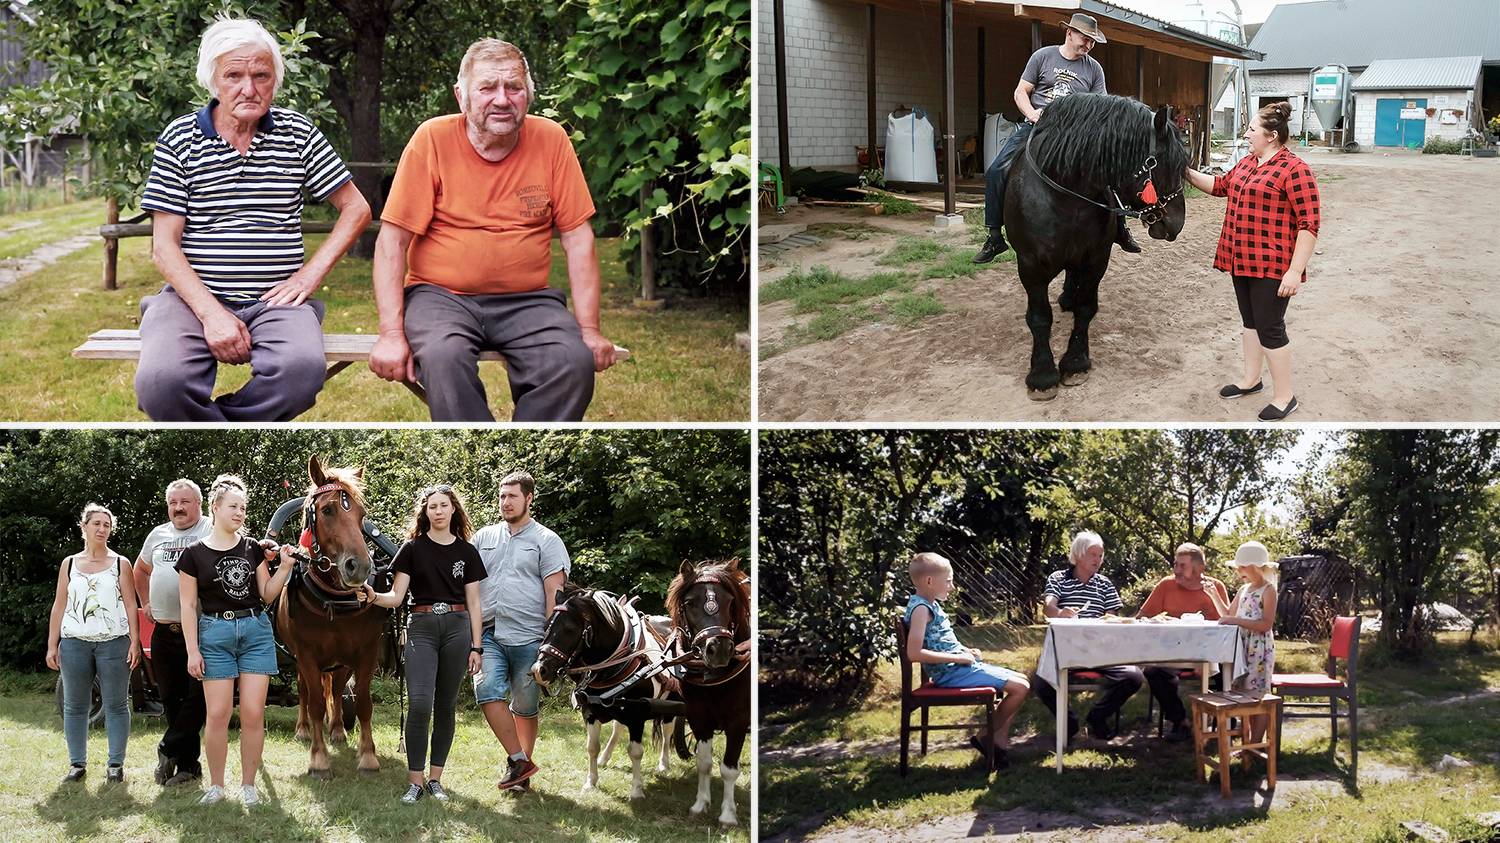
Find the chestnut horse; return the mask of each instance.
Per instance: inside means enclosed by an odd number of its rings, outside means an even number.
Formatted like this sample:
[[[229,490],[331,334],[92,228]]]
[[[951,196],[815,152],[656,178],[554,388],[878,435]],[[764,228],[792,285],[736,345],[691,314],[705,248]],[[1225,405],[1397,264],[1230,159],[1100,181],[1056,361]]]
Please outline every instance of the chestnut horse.
[[[724,731],[726,741],[720,768],[724,789],[719,820],[722,825],[737,825],[734,789],[739,773],[739,757],[750,728],[751,677],[749,653],[738,646],[750,639],[750,589],[737,559],[729,562],[683,563],[668,589],[667,608],[673,624],[673,639],[669,657],[688,656],[680,682],[688,723],[696,739],[699,786],[691,814],[702,814],[709,806],[714,732]]]
[[[311,741],[309,775],[322,780],[331,776],[331,764],[324,738],[325,725],[329,732],[329,741],[339,745],[347,742],[342,709],[342,692],[352,675],[355,708],[360,730],[358,769],[369,774],[380,770],[371,728],[372,703],[369,686],[377,665],[380,637],[389,618],[389,610],[361,602],[358,591],[371,575],[372,563],[364,532],[365,505],[362,492],[362,469],[324,468],[315,454],[308,459],[309,488],[301,503],[304,527],[300,543],[309,554],[272,609],[276,635],[297,662],[300,707],[296,733],[298,739]]]

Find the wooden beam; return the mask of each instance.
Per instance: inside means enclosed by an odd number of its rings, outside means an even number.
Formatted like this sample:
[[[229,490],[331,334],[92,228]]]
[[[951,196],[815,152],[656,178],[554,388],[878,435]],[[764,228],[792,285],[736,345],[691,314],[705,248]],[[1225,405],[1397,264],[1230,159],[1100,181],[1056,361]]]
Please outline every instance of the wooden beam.
[[[943,68],[943,79],[945,99],[944,133],[946,183],[945,188],[945,215],[955,214],[957,169],[956,128],[956,106],[954,68],[953,0],[942,0]]]
[[[1136,50],[1136,94],[1138,100],[1149,105],[1146,101],[1144,94],[1145,73],[1144,72],[1144,55],[1145,49],[1142,45],[1137,45]]]
[[[978,157],[982,158],[984,133],[987,114],[986,109],[986,77],[987,73],[986,60],[986,30],[982,25],[977,28],[978,44],[977,48],[978,118],[978,131],[976,135],[979,139],[977,146]]]
[[[104,254],[103,285],[105,290],[113,290],[117,288],[118,242],[114,239],[106,239]],[[117,225],[119,220],[119,209],[118,200],[110,197],[107,201],[105,227]],[[146,232],[150,232],[149,224]]]
[[[785,38],[785,15],[784,0],[773,0],[773,14],[775,73],[778,124],[779,166],[783,185],[790,184],[790,162],[787,90],[787,80]]]
[[[877,152],[877,89],[876,6],[871,2],[867,7],[867,145],[868,170],[884,169],[884,162],[879,159]]]
[[[1034,53],[1042,48],[1041,23],[1037,20],[1032,20],[1030,28],[1031,46],[1032,53]]]
[[[1204,94],[1203,117],[1201,130],[1202,138],[1202,147],[1200,165],[1202,169],[1207,169],[1210,158],[1212,129],[1213,97],[1212,85],[1213,61],[1209,61],[1205,63],[1204,76]]]

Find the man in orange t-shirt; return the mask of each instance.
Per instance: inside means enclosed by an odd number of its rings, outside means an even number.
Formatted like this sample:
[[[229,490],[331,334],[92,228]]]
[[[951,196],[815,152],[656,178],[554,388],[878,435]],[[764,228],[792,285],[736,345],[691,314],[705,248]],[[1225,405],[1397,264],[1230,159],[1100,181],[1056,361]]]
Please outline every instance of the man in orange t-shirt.
[[[525,56],[512,43],[485,38],[467,49],[454,90],[461,113],[429,119],[416,130],[402,155],[384,210],[372,269],[380,334],[370,356],[370,369],[386,380],[422,383],[434,421],[494,421],[477,367],[481,350],[498,350],[506,359],[516,421],[581,421],[593,394],[594,374],[614,364],[614,345],[599,332],[600,276],[590,219],[596,211],[567,132],[551,119],[526,113],[535,93]],[[575,311],[569,315],[564,294],[549,287],[552,230],[561,233]]]
[[[1216,578],[1204,576],[1206,561],[1202,548],[1193,543],[1184,543],[1177,548],[1174,555],[1173,576],[1164,578],[1156,585],[1139,611],[1137,617],[1153,617],[1164,612],[1173,617],[1196,612],[1208,620],[1217,620],[1220,615],[1208,591],[1213,589],[1224,603],[1228,603],[1227,588]],[[1143,670],[1152,694],[1162,709],[1164,720],[1173,725],[1166,738],[1175,742],[1185,740],[1191,735],[1191,721],[1179,694],[1180,668],[1150,665]]]

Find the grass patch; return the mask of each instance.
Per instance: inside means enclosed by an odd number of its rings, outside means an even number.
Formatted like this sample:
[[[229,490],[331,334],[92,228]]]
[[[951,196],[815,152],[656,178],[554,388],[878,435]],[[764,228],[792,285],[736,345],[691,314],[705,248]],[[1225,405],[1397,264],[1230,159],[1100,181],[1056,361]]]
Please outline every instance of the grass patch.
[[[135,361],[73,360],[69,353],[92,331],[103,328],[126,328],[138,325],[140,298],[157,292],[163,284],[150,261],[148,238],[121,240],[118,290],[100,290],[101,245],[88,246],[0,292],[0,411],[0,416],[16,420],[145,421],[136,407],[133,385]],[[618,240],[601,239],[598,246],[603,282],[601,314],[604,335],[632,351],[632,359],[598,376],[587,421],[649,420],[732,421],[749,418],[749,357],[735,347],[734,333],[748,330],[748,312],[729,304],[682,298],[663,311],[638,311],[631,305],[638,288],[621,261]],[[429,421],[428,409],[405,389],[377,378],[360,364],[332,379],[320,394],[318,404],[298,421]],[[328,308],[323,328],[330,333],[371,332],[377,324],[368,260],[347,257],[338,263],[318,294]],[[512,410],[504,367],[488,362],[479,368],[496,418],[507,419]],[[217,394],[234,390],[248,379],[248,366],[220,367]],[[567,290],[566,265],[559,245],[554,242],[551,285]],[[309,255],[323,241],[319,236],[307,238]],[[96,209],[92,226],[103,220]]]
[[[798,269],[762,287],[761,300],[767,302],[791,300],[797,313],[823,312],[832,305],[852,302],[879,295],[894,289],[909,287],[911,281],[894,272],[881,273],[855,278],[833,271],[824,266],[816,266],[809,270]]]
[[[822,237],[837,237],[854,241],[865,241],[874,236],[886,233],[883,229],[861,222],[840,223],[830,222],[808,224],[806,231],[810,234]]]
[[[952,247],[928,238],[907,236],[900,238],[894,246],[877,260],[877,264],[891,266],[905,266],[932,261],[946,256],[952,251]]]
[[[931,290],[923,292],[902,294],[889,301],[888,312],[891,318],[904,327],[909,327],[924,318],[945,313],[946,307]]]
[[[883,215],[908,215],[916,213],[920,210],[920,206],[913,202],[888,192],[872,190],[869,195],[873,196]]]
[[[0,218],[0,259],[25,257],[43,245],[81,234],[96,232],[103,219],[104,204],[102,200],[90,200],[10,214]]]
[[[90,731],[88,777],[81,786],[56,784],[68,764],[60,722],[49,693],[14,693],[11,681],[0,704],[0,822],[27,840],[233,840],[247,837],[271,841],[342,840],[529,840],[654,841],[748,840],[750,775],[741,775],[735,792],[741,827],[724,834],[716,827],[722,784],[715,772],[710,812],[696,819],[688,811],[696,792],[697,774],[692,762],[670,757],[668,771],[656,774],[650,749],[643,760],[645,799],[631,802],[629,762],[623,741],[601,773],[598,791],[579,792],[587,770],[583,720],[565,704],[551,699],[542,711],[534,793],[520,799],[504,796],[494,786],[504,753],[474,705],[471,691],[461,690],[457,734],[442,781],[453,797],[446,806],[429,799],[407,807],[397,800],[406,787],[405,760],[397,751],[399,713],[393,697],[378,702],[373,720],[380,772],[357,774],[353,749],[331,748],[334,778],[324,783],[307,778],[308,750],[294,738],[295,708],[268,707],[267,740],[258,783],[264,804],[248,811],[239,804],[235,786],[226,802],[206,808],[196,805],[198,787],[163,789],[151,781],[162,727],[158,717],[135,716],[126,757],[126,783],[107,787],[102,782],[107,739],[103,727]],[[238,733],[231,728],[226,782],[236,785],[239,776]],[[747,752],[741,758],[741,771],[752,773]]]
[[[788,830],[905,828],[933,818],[1016,808],[1071,814],[1103,826],[1166,822],[1150,830],[1152,838],[1194,841],[1251,840],[1396,840],[1399,821],[1420,818],[1455,831],[1474,813],[1500,809],[1500,766],[1493,755],[1492,727],[1500,715],[1500,701],[1483,697],[1434,705],[1433,700],[1500,686],[1500,641],[1492,635],[1480,651],[1467,651],[1461,634],[1444,634],[1428,660],[1418,666],[1394,662],[1368,642],[1360,664],[1361,788],[1348,779],[1347,723],[1342,725],[1337,763],[1329,758],[1327,724],[1309,720],[1289,724],[1278,767],[1279,777],[1290,782],[1329,780],[1331,786],[1312,795],[1286,788],[1269,813],[1251,809],[1243,773],[1236,769],[1234,799],[1220,804],[1216,786],[1194,783],[1191,748],[1145,738],[1121,747],[1086,746],[1069,750],[1061,777],[1051,767],[1052,718],[1042,705],[1028,700],[1016,720],[1016,739],[1038,741],[1012,754],[1013,768],[987,782],[971,750],[936,749],[923,759],[913,751],[913,772],[903,780],[895,754],[851,748],[843,758],[779,759],[762,767],[761,830],[767,836]],[[881,664],[871,693],[853,706],[836,707],[821,699],[762,712],[762,751],[866,740],[893,741],[899,729],[899,679],[894,664]],[[1036,665],[1043,629],[1010,630],[982,625],[958,631],[966,645],[981,647],[993,662],[1024,670]],[[1277,641],[1277,670],[1287,672],[1320,670],[1327,643]],[[1144,720],[1148,692],[1143,688],[1125,707],[1121,724],[1126,732],[1154,733],[1155,724]],[[1380,784],[1368,774],[1379,765],[1411,767],[1416,774],[1401,781]],[[1446,752],[1475,762],[1472,768],[1435,773],[1432,766]],[[933,710],[933,723],[974,722],[973,709]],[[1084,710],[1088,702],[1075,697],[1075,710]],[[939,732],[934,741],[954,740]]]
[[[946,279],[971,277],[987,267],[973,262],[974,255],[967,251],[950,251],[939,260],[926,266],[923,271],[923,278],[942,278]],[[1009,250],[997,260],[1014,260],[1014,252]]]

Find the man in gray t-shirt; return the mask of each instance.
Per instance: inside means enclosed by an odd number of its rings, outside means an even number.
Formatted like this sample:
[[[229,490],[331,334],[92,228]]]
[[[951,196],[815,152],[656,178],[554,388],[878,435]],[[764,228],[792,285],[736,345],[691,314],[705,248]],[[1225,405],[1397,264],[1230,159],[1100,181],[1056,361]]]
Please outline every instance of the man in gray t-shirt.
[[[528,473],[518,472],[506,476],[499,485],[502,523],[484,527],[473,538],[488,573],[482,584],[483,632],[483,670],[474,683],[475,697],[491,728],[508,753],[508,770],[498,786],[503,790],[525,790],[537,767],[532,760],[537,735],[540,690],[530,672],[557,594],[566,581],[572,564],[561,538],[530,516],[536,483]]]
[[[986,169],[985,224],[988,230],[987,239],[973,260],[979,264],[989,263],[1009,248],[1002,231],[1006,185],[1011,162],[1024,145],[1034,125],[1048,105],[1057,99],[1076,93],[1107,93],[1103,67],[1089,54],[1096,43],[1107,43],[1093,16],[1076,12],[1065,24],[1065,40],[1062,45],[1045,47],[1035,52],[1027,63],[1012,97],[1025,119],[1009,137]],[[1121,216],[1118,221],[1116,242],[1127,252],[1141,251],[1128,230],[1125,217]]]
[[[170,520],[152,529],[144,542],[133,569],[137,594],[149,594],[144,613],[156,623],[149,642],[152,668],[163,705],[165,731],[158,748],[158,765],[154,775],[157,783],[177,786],[201,777],[200,733],[205,721],[205,703],[200,681],[187,672],[187,649],[180,622],[179,579],[175,564],[185,549],[211,533],[211,520],[203,515],[201,489],[192,481],[183,477],[168,485],[164,494]]]

